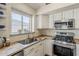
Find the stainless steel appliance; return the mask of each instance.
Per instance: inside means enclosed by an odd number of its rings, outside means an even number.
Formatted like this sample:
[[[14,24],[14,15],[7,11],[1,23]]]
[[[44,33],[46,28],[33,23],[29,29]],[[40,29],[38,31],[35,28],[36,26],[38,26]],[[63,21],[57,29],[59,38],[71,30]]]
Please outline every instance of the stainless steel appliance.
[[[74,29],[75,27],[75,20],[73,19],[68,19],[68,21],[55,21],[54,25],[55,27],[55,29]]]
[[[72,56],[76,55],[76,45],[73,38],[74,34],[73,33],[69,33],[59,32],[54,39],[53,50],[54,54],[60,56]]]

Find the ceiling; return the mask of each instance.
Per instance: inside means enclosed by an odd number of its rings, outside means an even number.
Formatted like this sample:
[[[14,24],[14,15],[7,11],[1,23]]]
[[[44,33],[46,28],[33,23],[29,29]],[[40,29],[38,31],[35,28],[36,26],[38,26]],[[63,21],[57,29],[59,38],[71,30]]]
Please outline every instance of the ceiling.
[[[47,4],[50,4],[48,3],[27,3],[25,4],[32,8],[36,10],[43,6]]]

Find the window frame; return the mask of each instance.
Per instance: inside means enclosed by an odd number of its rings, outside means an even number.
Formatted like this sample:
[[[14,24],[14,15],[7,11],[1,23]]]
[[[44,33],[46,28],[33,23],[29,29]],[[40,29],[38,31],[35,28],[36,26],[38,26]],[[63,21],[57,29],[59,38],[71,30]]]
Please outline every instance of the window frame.
[[[31,30],[32,24],[31,26],[32,22],[32,15],[30,15],[21,11],[13,9],[12,8],[11,15],[11,29],[10,34],[11,36],[20,35],[27,34],[32,32],[32,28]],[[13,34],[12,31],[12,25],[13,27],[12,22],[12,12],[14,12],[14,13],[22,15],[21,24],[21,32],[22,30],[23,32],[23,16],[25,16],[29,17],[29,29],[30,31],[26,33],[25,31],[24,33],[20,32],[22,33],[16,32],[19,34]]]

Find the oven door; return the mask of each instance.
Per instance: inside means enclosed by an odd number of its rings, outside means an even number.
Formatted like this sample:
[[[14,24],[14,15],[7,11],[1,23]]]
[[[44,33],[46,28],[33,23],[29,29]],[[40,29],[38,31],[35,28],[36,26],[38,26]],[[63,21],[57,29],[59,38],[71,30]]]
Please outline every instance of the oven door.
[[[55,44],[53,46],[53,53],[58,56],[73,56],[74,54],[73,53],[73,49],[65,47],[59,46]]]

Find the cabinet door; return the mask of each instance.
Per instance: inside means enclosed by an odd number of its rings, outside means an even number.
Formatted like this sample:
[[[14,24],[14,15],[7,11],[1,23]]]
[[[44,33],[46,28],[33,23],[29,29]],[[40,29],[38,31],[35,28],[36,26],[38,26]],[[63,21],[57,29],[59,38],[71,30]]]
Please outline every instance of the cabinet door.
[[[54,15],[49,15],[49,28],[53,28],[54,30]]]
[[[51,28],[55,29],[54,24],[55,21],[62,21],[62,13],[60,12],[61,13],[57,13],[55,14],[49,15],[49,28]]]
[[[47,38],[49,39],[45,40],[44,52],[46,54],[50,56],[52,56],[52,42],[51,38]]]
[[[63,16],[64,20],[68,20],[69,19],[74,18],[74,9],[70,9],[72,10],[68,10],[63,12]]]
[[[48,15],[43,15],[42,18],[42,28],[49,28],[49,24]]]
[[[40,42],[39,47],[39,56],[44,56],[43,44],[43,42]]]
[[[44,56],[43,46],[42,46],[39,48],[40,52],[39,50],[40,54],[39,56]]]
[[[53,39],[51,43],[52,47],[51,50],[52,48],[52,55],[55,56],[53,51],[53,47],[54,41]]]
[[[30,53],[26,56],[37,56],[37,50],[36,49],[34,50]]]
[[[79,44],[76,44],[76,56],[79,56]]]
[[[36,44],[35,45],[34,44],[32,48],[32,46],[26,49],[25,51],[25,55],[30,56],[39,56],[38,53],[39,49],[38,51],[38,48]],[[26,53],[29,52],[28,54]]]
[[[44,55],[46,54],[46,43],[47,39],[46,39],[43,41],[43,45]]]
[[[44,55],[43,52],[43,44],[44,43],[40,42],[34,45],[32,46],[34,47],[30,47],[25,50],[24,55],[31,56],[43,56]]]
[[[36,50],[36,55],[39,56],[43,56],[44,55],[43,48],[43,42],[39,42],[36,46],[37,52]]]
[[[24,49],[24,56],[26,56],[32,52],[34,48],[29,47],[29,48]]]
[[[48,55],[52,56],[52,41],[51,40],[47,40],[46,45],[46,47],[47,51],[45,51],[49,54]]]
[[[48,15],[38,15],[37,20],[38,18],[38,26],[39,30],[41,28],[49,28],[49,24]]]
[[[54,21],[58,21],[62,20],[62,13],[58,13],[54,14]]]
[[[38,24],[37,28],[42,28],[42,15],[38,15],[37,18],[37,26]]]
[[[42,47],[38,47],[35,52],[34,55],[37,56],[43,56],[43,54]]]
[[[24,49],[24,56],[26,56],[32,53],[35,49],[35,45],[33,45],[29,47]]]
[[[77,9],[74,9],[74,13],[75,23],[75,28],[79,29],[79,8],[75,8]]]

